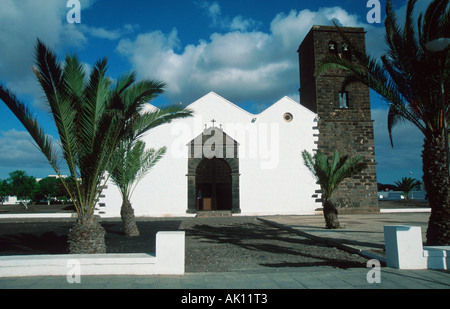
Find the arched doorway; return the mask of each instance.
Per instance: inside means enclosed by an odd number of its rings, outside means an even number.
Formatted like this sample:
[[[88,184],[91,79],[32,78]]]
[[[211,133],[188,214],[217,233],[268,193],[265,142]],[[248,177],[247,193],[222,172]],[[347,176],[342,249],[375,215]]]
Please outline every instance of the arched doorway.
[[[196,169],[196,194],[197,198],[196,209],[197,211],[202,210],[206,211],[211,210],[232,210],[232,183],[231,168],[225,160],[216,158],[215,157],[211,159],[203,159],[198,165]]]
[[[231,213],[241,213],[240,204],[240,185],[239,160],[238,151],[239,143],[226,134],[221,128],[212,127],[206,129],[197,137],[187,144],[189,151],[189,156],[187,162],[188,167],[187,180],[188,202],[187,209],[187,213],[193,214],[200,210],[220,210],[231,211]],[[205,201],[208,203],[205,208]]]

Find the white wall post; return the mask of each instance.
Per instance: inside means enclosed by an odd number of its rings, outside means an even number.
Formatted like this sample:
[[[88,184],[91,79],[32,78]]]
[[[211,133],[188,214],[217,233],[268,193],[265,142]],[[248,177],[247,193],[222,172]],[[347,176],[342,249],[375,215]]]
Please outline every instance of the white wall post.
[[[424,247],[424,253],[423,251],[424,256],[427,260],[427,263],[428,269],[449,269],[450,261],[450,246],[427,246],[429,247]]]
[[[386,253],[386,263],[388,267],[400,269],[427,269],[427,261],[423,254],[423,248],[421,228],[419,227],[405,226],[384,226],[385,247]]]
[[[169,274],[184,274],[185,268],[185,231],[174,231],[172,232],[158,232],[156,236],[156,253],[158,273]]]

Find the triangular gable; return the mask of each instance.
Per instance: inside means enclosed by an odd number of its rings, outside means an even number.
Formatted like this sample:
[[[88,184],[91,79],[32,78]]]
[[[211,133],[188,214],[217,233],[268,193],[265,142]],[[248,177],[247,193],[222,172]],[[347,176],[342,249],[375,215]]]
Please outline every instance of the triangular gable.
[[[292,108],[300,109],[302,113],[308,113],[312,115],[318,115],[299,103],[291,98],[287,96],[285,96],[270,106],[260,113],[258,114],[259,116],[266,113],[270,113],[271,110],[277,106],[282,104],[286,104],[288,106],[286,107],[292,106]]]
[[[196,105],[200,105],[207,104],[215,103],[224,104],[238,111],[243,113],[247,116],[253,116],[253,114],[243,109],[237,105],[224,98],[216,93],[212,91],[207,94],[192,103],[187,106],[187,108],[196,110],[195,109]]]
[[[220,128],[215,127],[205,128],[205,130],[190,142],[186,145],[189,147],[189,156],[192,158],[210,158],[214,157],[221,158],[237,158],[237,152],[239,143],[227,134]]]

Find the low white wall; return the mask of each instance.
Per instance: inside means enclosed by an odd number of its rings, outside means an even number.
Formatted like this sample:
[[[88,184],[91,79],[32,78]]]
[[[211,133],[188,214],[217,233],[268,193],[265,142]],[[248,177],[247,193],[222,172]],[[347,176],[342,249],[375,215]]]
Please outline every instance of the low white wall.
[[[421,227],[412,226],[384,226],[384,231],[386,258],[386,263],[388,267],[400,269],[449,269],[450,261],[450,246],[431,246],[423,247]]]
[[[82,255],[45,255],[23,256],[6,256],[0,257],[0,277],[46,276],[64,276],[75,273],[80,276],[97,275],[145,275],[164,274],[179,275],[184,274],[185,268],[185,231],[176,231],[174,232],[158,232],[156,236],[156,255],[145,254],[141,253],[133,254],[104,254]]]
[[[59,218],[61,219],[74,218],[78,217],[76,213],[34,213],[18,214],[13,213],[9,214],[0,214],[0,219],[26,219],[45,218],[43,219],[52,218]]]

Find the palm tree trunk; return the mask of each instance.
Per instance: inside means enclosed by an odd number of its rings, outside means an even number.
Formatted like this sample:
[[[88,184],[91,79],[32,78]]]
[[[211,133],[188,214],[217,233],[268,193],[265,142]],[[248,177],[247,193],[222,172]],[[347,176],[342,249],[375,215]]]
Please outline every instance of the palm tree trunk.
[[[129,200],[124,198],[123,203],[121,209],[121,216],[123,225],[123,229],[126,236],[135,237],[133,236],[138,236],[140,235],[136,222],[135,218],[134,211]]]
[[[323,203],[323,212],[326,224],[326,228],[329,229],[339,229],[340,227],[340,223],[338,219],[338,212],[333,202],[329,200],[325,200]]]
[[[93,215],[79,218],[71,229],[68,236],[69,248],[69,252],[72,254],[87,254],[106,253],[106,249],[105,238],[106,231],[96,219]]]
[[[450,182],[447,165],[445,145],[443,136],[425,139],[423,154],[423,178],[431,211],[427,232],[427,245],[450,245]]]

